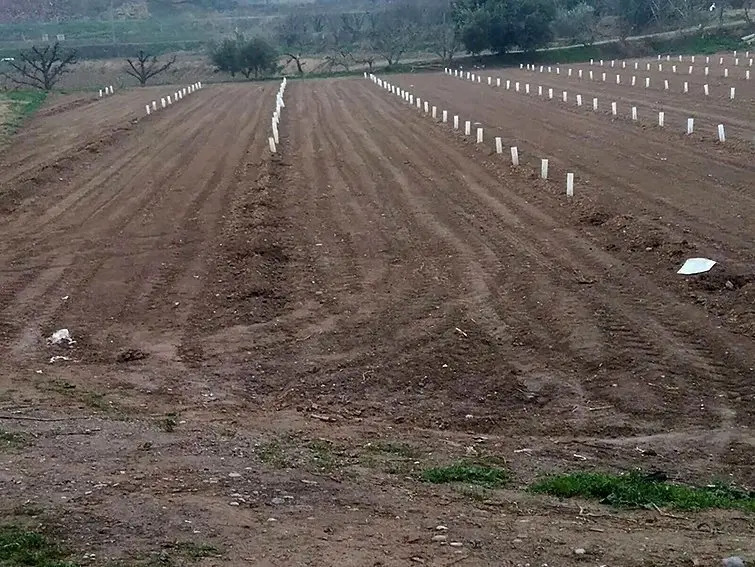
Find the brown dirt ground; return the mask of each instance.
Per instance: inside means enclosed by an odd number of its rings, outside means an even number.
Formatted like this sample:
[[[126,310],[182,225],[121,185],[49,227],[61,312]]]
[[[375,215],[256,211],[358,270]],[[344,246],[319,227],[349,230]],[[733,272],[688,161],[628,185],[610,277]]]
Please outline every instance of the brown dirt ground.
[[[397,79],[532,144],[522,145],[524,164],[518,171],[363,80],[290,82],[278,157],[265,152],[275,85],[211,86],[162,113],[141,117],[145,94],[141,90],[55,112],[43,111],[0,159],[0,426],[24,441],[0,454],[0,505],[4,521],[40,523],[66,542],[82,563],[94,565],[570,565],[661,566],[716,565],[725,554],[754,554],[755,520],[740,512],[615,511],[598,504],[531,496],[520,489],[539,475],[551,471],[655,469],[686,482],[732,481],[753,488],[754,347],[752,195],[746,190],[755,172],[745,149],[732,152],[653,130],[640,139],[637,127],[607,120],[433,76]],[[425,485],[413,473],[469,455],[505,462],[515,481],[507,491]],[[537,181],[530,163],[536,148],[552,156],[554,177],[574,165],[579,173],[577,198],[567,203],[560,184]],[[722,263],[708,276],[683,281],[673,273],[684,256],[711,254]],[[68,348],[47,346],[45,337],[66,326],[77,342]],[[461,548],[431,542],[439,524]],[[657,163],[661,148],[674,172]]]
[[[686,132],[687,118],[695,118],[696,137],[715,139],[717,124],[724,124],[728,138],[735,138],[755,145],[755,126],[752,119],[752,107],[755,102],[755,67],[744,66],[745,59],[740,59],[740,66],[734,68],[730,53],[723,66],[718,64],[719,56],[711,56],[710,77],[705,77],[703,73],[704,65],[697,56],[695,65],[686,57],[683,63],[662,61],[662,72],[658,71],[658,61],[639,60],[639,70],[634,71],[634,60],[627,61],[627,69],[622,69],[619,60],[612,69],[608,60],[601,68],[597,60],[592,67],[588,64],[559,66],[550,66],[550,75],[547,66],[540,72],[540,65],[531,71],[514,69],[488,71],[486,75],[500,76],[515,81],[520,81],[522,90],[525,82],[530,82],[532,95],[537,94],[537,85],[554,88],[555,96],[559,98],[565,89],[569,94],[569,105],[576,106],[576,94],[582,94],[585,112],[591,108],[593,98],[599,98],[600,113],[610,113],[610,102],[617,102],[619,116],[628,121],[632,105],[637,107],[641,122],[656,126],[658,111],[666,112],[666,125],[669,130],[680,133]],[[645,77],[651,78],[651,88],[644,88]],[[709,84],[710,95],[705,97],[703,84]],[[731,86],[736,89],[734,101],[729,98]],[[727,79],[722,76],[724,66],[731,72]],[[745,70],[750,70],[752,79],[745,81]],[[683,93],[683,82],[688,82],[689,93]],[[669,80],[669,91],[664,91],[664,80]],[[631,86],[631,75],[636,76],[636,86]],[[617,73],[621,78],[621,85],[615,84]],[[677,65],[677,74],[672,73],[671,65]],[[693,75],[687,75],[690,64],[693,66]],[[578,78],[579,69],[583,69],[583,79]],[[651,63],[651,71],[646,71],[646,63]],[[589,81],[589,71],[593,71],[593,80]],[[601,79],[605,71],[606,83]],[[573,76],[567,76],[570,68]]]

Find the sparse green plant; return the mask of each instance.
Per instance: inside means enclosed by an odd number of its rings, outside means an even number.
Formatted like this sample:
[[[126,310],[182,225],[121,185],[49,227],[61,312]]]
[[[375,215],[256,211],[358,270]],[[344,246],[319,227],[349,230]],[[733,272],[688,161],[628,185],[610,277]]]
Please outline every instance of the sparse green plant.
[[[711,508],[738,509],[755,512],[755,493],[720,484],[703,487],[696,487],[656,480],[651,476],[638,471],[632,471],[625,474],[612,474],[596,472],[582,472],[549,476],[530,486],[529,490],[536,493],[544,493],[563,498],[579,497],[598,500],[603,503],[614,506],[630,508],[660,506],[682,509],[707,509]]]
[[[0,451],[17,449],[23,447],[26,443],[26,436],[20,433],[0,429]]]
[[[0,527],[0,566],[5,567],[78,567],[75,563],[67,561],[68,554],[66,553],[40,533],[26,530],[17,526],[7,525]]]
[[[40,389],[56,392],[67,396],[90,408],[106,412],[111,411],[115,409],[113,404],[109,403],[105,398],[104,394],[95,391],[77,387],[76,385],[63,380],[53,380],[53,381],[45,383],[39,385]]]
[[[365,449],[371,452],[393,454],[408,459],[410,458],[415,459],[421,457],[421,452],[407,443],[380,440],[379,440],[365,444]]]
[[[308,447],[311,452],[314,463],[318,469],[325,471],[333,470],[338,464],[338,460],[334,454],[333,442],[325,439],[316,439],[308,443]]]
[[[424,481],[436,484],[451,483],[464,483],[489,487],[501,487],[506,485],[509,480],[509,475],[507,471],[501,468],[475,462],[464,461],[460,461],[447,466],[429,468],[422,471],[421,477]]]
[[[177,542],[169,546],[189,558],[194,559],[200,559],[210,557],[218,557],[222,555],[221,551],[216,547],[212,545],[192,542]]]
[[[169,433],[174,432],[178,424],[177,414],[171,413],[159,421],[163,430]]]
[[[267,464],[275,468],[288,468],[288,463],[282,445],[278,440],[273,440],[261,444],[255,448],[255,453],[263,463]]]

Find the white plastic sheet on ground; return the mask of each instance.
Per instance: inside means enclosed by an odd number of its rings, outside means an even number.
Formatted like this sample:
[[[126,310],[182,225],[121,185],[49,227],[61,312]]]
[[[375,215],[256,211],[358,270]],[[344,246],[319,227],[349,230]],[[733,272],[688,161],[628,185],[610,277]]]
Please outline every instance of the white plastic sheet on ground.
[[[693,258],[686,260],[677,273],[683,275],[693,275],[708,272],[716,263],[715,261],[705,258]]]
[[[49,345],[57,345],[66,344],[70,346],[76,342],[72,338],[68,329],[60,329],[52,334],[47,340]]]

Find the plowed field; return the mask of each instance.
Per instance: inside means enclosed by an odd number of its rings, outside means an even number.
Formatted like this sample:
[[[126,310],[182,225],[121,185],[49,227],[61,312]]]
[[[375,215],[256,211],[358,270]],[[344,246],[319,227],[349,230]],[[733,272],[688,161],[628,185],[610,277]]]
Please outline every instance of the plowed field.
[[[719,479],[755,487],[755,240],[752,154],[747,145],[724,146],[544,100],[436,74],[391,79],[434,105],[485,126],[486,143],[477,145],[364,79],[289,82],[278,155],[266,150],[275,86],[213,85],[154,115],[142,116],[151,93],[130,92],[37,115],[0,158],[0,426],[24,441],[0,455],[0,505],[11,519],[33,510],[79,553],[96,553],[90,564],[169,562],[179,565],[610,565],[623,566],[715,564],[725,555],[754,553],[755,523],[745,512],[618,511],[593,502],[561,501],[521,490],[541,474],[579,470],[657,470],[678,481],[703,484]],[[428,485],[417,477],[422,469],[473,456],[503,462],[514,480],[506,490]],[[720,262],[709,274],[687,279],[675,273],[685,258],[707,256]],[[515,169],[491,149],[493,135],[521,148],[522,165]],[[45,338],[65,327],[76,342],[68,347],[49,346]],[[577,173],[576,196],[567,200],[562,188],[566,170]],[[551,158],[551,181],[538,180],[539,157]],[[432,541],[439,532],[460,547]]]

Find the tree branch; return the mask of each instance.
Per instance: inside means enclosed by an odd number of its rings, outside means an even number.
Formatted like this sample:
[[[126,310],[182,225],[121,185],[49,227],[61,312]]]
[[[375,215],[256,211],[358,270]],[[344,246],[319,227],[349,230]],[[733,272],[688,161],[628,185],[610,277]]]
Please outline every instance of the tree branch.
[[[147,69],[146,76],[147,79],[151,78],[169,69],[176,61],[176,56],[174,55],[171,60],[166,63],[160,67],[155,69],[151,68]],[[157,65],[157,59],[155,56],[152,63]]]
[[[14,82],[15,84],[29,86],[42,89],[44,86],[43,82],[35,77],[29,77],[29,81],[24,80],[8,74],[6,73],[2,73],[1,76],[3,76]],[[30,81],[38,81],[36,82],[28,82]]]
[[[139,72],[137,70],[133,70],[126,68],[128,69],[124,69],[125,73],[128,75],[133,77],[138,80],[141,80],[141,76]]]
[[[137,74],[137,75],[131,75],[137,77],[140,72],[137,68],[132,61],[132,60],[127,58],[126,60],[129,65],[133,71],[133,72]],[[127,74],[129,71],[129,69],[126,69]]]

